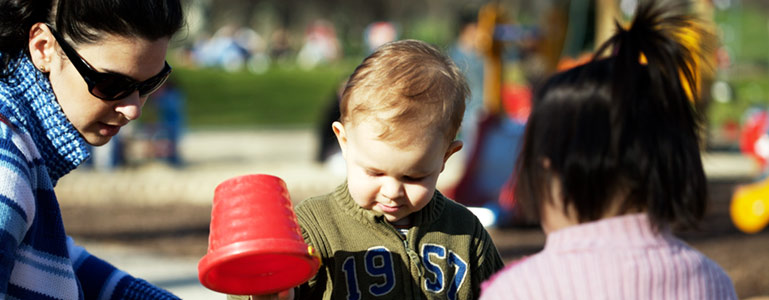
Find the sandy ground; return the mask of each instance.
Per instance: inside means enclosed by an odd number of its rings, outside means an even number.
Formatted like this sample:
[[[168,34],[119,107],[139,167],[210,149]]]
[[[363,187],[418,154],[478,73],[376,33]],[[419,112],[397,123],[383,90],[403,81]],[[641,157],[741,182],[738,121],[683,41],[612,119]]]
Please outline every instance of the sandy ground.
[[[185,168],[176,169],[152,162],[109,172],[90,170],[78,170],[62,179],[57,187],[66,228],[81,244],[118,249],[127,255],[134,253],[149,253],[193,263],[206,253],[213,188],[220,182],[233,176],[252,173],[265,173],[277,175],[286,180],[294,201],[331,189],[345,177],[311,161],[315,145],[311,132],[300,130],[262,132],[242,132],[231,134],[227,137],[218,132],[198,132],[186,139],[183,150],[189,163]],[[735,229],[728,216],[728,207],[734,187],[749,180],[755,171],[749,162],[733,154],[705,154],[706,169],[711,177],[710,186],[711,207],[700,231],[681,233],[685,240],[720,264],[731,277],[741,299],[769,295],[769,230],[753,235],[744,234]],[[500,252],[507,261],[540,251],[546,239],[537,227],[517,227],[489,229]],[[449,171],[443,185],[449,184],[452,177],[457,177]],[[195,274],[189,274],[183,281],[195,280]]]
[[[152,206],[66,206],[62,208],[68,232],[78,240],[116,246],[127,250],[134,249],[139,252],[147,250],[170,257],[185,258],[201,258],[206,252],[208,233],[208,222],[210,218],[210,205],[186,205],[172,204]],[[713,213],[705,220],[703,231],[683,234],[687,242],[704,253],[722,266],[731,277],[741,298],[769,295],[769,232],[752,235],[742,234],[732,227],[726,215]],[[489,230],[499,250],[505,260],[512,260],[541,250],[545,240],[543,233],[537,228],[499,228]],[[728,189],[730,184],[718,184],[719,188]]]

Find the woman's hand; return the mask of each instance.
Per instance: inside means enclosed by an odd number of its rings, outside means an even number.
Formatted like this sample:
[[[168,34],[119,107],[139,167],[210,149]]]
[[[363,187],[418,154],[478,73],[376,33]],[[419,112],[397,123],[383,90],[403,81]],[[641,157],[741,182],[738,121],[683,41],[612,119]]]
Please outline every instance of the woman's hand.
[[[294,298],[294,288],[287,290],[275,294],[261,295],[254,295],[250,296],[250,300],[293,300]]]

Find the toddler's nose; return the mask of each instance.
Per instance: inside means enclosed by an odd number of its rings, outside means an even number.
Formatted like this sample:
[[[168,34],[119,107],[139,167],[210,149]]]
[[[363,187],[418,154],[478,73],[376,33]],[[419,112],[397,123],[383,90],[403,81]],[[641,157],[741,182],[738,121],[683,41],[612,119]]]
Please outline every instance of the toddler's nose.
[[[380,193],[385,197],[389,199],[395,200],[404,196],[403,188],[403,184],[399,180],[392,178],[386,178],[382,184],[380,189]]]

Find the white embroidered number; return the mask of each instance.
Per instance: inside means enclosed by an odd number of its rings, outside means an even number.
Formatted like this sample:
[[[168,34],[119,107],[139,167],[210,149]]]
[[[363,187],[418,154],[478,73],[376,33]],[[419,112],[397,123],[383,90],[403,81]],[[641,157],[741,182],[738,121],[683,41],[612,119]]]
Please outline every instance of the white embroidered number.
[[[393,266],[391,254],[386,248],[382,247],[372,248],[367,251],[365,257],[365,265],[367,273],[373,277],[384,277],[384,282],[379,284],[373,284],[369,287],[369,291],[376,296],[381,296],[387,294],[394,288],[395,284],[394,266]]]
[[[357,278],[354,257],[348,257],[343,264],[343,270],[345,274],[348,289],[348,293],[347,300],[357,300],[361,299],[360,291],[358,288]]]
[[[392,291],[395,286],[395,279],[394,268],[392,260],[392,256],[389,250],[383,247],[377,247],[368,249],[364,256],[364,264],[367,274],[373,277],[380,277],[385,278],[383,282],[376,284],[371,284],[368,289],[371,294],[375,296],[382,296]],[[345,275],[348,291],[347,300],[357,300],[361,299],[361,294],[357,278],[356,265],[354,257],[348,257],[343,263],[342,267]]]
[[[454,268],[454,277],[450,280],[447,295],[448,299],[455,300],[457,297],[457,293],[463,282],[466,276],[467,268],[467,263],[457,255],[451,251],[446,251],[445,247],[440,245],[428,244],[424,244],[422,248],[422,257],[423,263],[428,271],[436,277],[433,281],[426,277],[424,284],[426,290],[435,293],[440,293],[444,287],[444,280],[445,276],[443,270],[430,259],[434,257],[442,260],[447,259],[448,266]]]
[[[467,263],[462,260],[461,257],[450,251],[449,252],[448,259],[449,267],[454,266],[454,277],[449,286],[448,292],[448,296],[450,300],[455,300],[457,297],[457,293],[459,288],[462,284],[466,276],[467,267]]]
[[[444,275],[442,271],[439,266],[435,264],[430,261],[431,255],[436,257],[441,260],[445,259],[445,249],[440,246],[428,244],[424,244],[422,251],[422,258],[423,264],[427,270],[429,272],[435,276],[435,280],[431,280],[428,278],[426,278],[424,284],[426,290],[435,293],[439,293],[443,290],[444,282]]]

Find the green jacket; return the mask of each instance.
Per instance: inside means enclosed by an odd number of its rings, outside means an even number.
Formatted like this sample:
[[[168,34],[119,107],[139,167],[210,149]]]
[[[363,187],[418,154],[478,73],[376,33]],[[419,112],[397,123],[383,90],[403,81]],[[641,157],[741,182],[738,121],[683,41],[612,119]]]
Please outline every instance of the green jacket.
[[[437,191],[428,205],[412,215],[412,225],[405,238],[379,213],[361,208],[352,199],[345,183],[329,194],[311,198],[300,203],[295,210],[305,241],[316,249],[322,258],[321,268],[314,278],[299,287],[295,299],[477,299],[480,295],[480,284],[504,266],[503,262],[489,235],[474,215],[463,206],[443,196]]]

